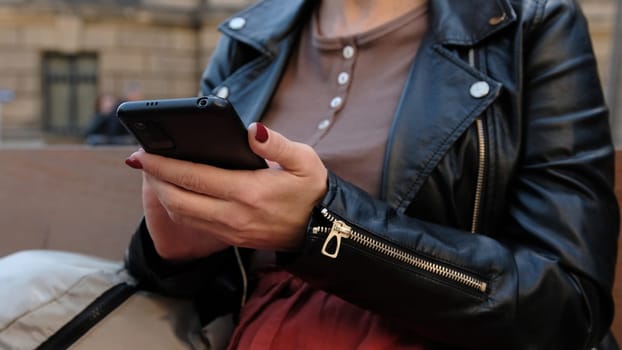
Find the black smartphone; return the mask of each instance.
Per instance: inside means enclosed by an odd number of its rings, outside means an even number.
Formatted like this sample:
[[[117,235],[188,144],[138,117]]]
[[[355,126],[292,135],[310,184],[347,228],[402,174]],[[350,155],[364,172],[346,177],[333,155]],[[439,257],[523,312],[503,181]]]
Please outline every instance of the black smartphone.
[[[247,130],[234,108],[227,100],[214,96],[204,97],[135,101],[124,102],[117,108],[117,115],[120,121],[144,149],[147,152],[178,159],[207,164],[227,169],[246,170],[267,168],[265,160],[253,153],[248,143]]]

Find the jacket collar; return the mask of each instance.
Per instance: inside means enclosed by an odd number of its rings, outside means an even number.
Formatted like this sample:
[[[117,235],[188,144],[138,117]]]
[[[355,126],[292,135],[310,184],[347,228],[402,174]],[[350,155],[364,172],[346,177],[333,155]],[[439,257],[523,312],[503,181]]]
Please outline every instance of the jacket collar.
[[[300,18],[310,13],[316,0],[263,0],[229,18],[219,26],[219,31],[256,49],[263,54],[273,58],[277,55],[280,41],[288,35],[300,22]],[[243,24],[240,28],[239,23]]]
[[[443,44],[473,46],[497,32],[516,20],[516,15],[508,0],[430,0],[429,4],[432,29],[436,38]]]
[[[510,0],[429,0],[431,24],[434,35],[439,42],[448,45],[460,45],[471,46],[476,44],[515,21],[516,15],[510,4]],[[231,17],[221,24],[219,28],[221,32],[249,45],[265,55],[273,58],[278,52],[278,43],[298,24],[301,17],[309,14],[317,0],[263,0]],[[239,27],[241,17],[243,21],[243,26]],[[231,24],[237,22],[238,26]]]

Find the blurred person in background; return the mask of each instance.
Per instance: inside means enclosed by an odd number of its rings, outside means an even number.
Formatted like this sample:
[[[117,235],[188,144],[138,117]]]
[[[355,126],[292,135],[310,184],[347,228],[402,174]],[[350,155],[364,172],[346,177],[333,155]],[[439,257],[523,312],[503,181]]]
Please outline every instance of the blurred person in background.
[[[134,82],[128,85],[124,92],[122,100],[118,100],[109,94],[103,94],[96,99],[96,112],[85,132],[85,143],[92,145],[124,145],[135,144],[134,140],[125,128],[119,121],[116,115],[116,110],[120,104],[126,101],[134,101],[143,99],[143,90],[141,84]]]
[[[111,122],[111,118],[115,118],[114,109],[118,104],[118,100],[113,94],[104,93],[97,96],[95,103],[95,112],[90,122],[85,131],[85,142],[90,145],[108,144],[109,125]]]

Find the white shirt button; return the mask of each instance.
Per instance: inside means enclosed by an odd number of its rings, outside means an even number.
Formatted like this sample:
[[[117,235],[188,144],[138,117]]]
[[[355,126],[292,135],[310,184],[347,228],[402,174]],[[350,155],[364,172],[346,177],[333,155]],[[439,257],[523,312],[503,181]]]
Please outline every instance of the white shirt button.
[[[221,86],[216,93],[216,96],[221,98],[223,99],[227,99],[229,95],[229,89],[225,86]]]
[[[338,84],[340,85],[344,85],[348,83],[349,79],[349,74],[346,72],[341,72],[338,76]]]
[[[330,126],[331,122],[331,121],[327,119],[320,121],[317,127],[320,130],[324,130]]]
[[[355,51],[353,47],[349,45],[348,45],[344,47],[342,51],[342,54],[345,59],[349,59],[353,57],[355,52]]]
[[[239,30],[243,28],[246,24],[246,19],[242,17],[235,17],[231,19],[228,24],[229,28],[233,30]]]
[[[330,107],[334,109],[335,109],[341,106],[343,101],[341,97],[337,96],[338,97],[334,97],[330,102]]]
[[[470,95],[474,98],[482,98],[486,96],[490,93],[490,85],[486,82],[484,81],[480,81],[475,83],[470,87]]]

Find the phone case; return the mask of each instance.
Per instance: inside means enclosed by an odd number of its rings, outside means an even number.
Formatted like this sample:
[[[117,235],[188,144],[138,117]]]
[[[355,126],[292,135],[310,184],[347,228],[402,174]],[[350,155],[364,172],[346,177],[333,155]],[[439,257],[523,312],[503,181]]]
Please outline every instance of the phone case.
[[[244,169],[248,170],[266,168],[266,163],[263,159],[252,152],[248,143],[247,130],[233,107],[227,100],[214,96],[207,97],[137,101],[124,102],[118,108],[117,115],[121,122],[147,152],[173,158],[212,165],[228,169]]]

